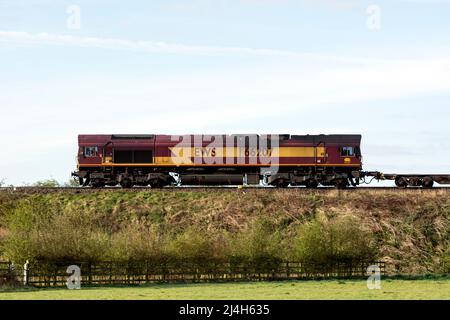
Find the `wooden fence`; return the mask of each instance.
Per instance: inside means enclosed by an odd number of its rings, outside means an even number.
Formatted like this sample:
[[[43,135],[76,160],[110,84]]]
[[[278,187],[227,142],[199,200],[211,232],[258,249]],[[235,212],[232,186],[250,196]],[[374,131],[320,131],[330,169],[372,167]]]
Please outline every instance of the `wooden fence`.
[[[11,262],[4,262],[0,261],[0,285],[15,285],[22,282],[22,281],[18,282],[18,275],[17,271],[14,266]]]
[[[69,276],[67,269],[71,264],[80,267],[82,285],[133,285],[153,283],[200,282],[264,281],[312,279],[351,278],[368,278],[367,267],[374,265],[379,267],[381,275],[385,275],[385,263],[380,262],[337,263],[330,265],[315,265],[298,262],[272,262],[265,265],[246,263],[154,263],[150,261],[138,262],[99,262],[95,263],[83,262],[41,262],[32,263],[26,266],[15,266],[10,263],[0,264],[0,274],[7,272],[15,274],[17,281],[26,285],[47,287],[56,286],[65,286]]]

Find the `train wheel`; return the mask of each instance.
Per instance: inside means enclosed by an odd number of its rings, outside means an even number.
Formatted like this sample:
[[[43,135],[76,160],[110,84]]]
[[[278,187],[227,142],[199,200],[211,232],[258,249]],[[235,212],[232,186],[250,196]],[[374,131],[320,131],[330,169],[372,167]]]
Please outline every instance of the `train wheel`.
[[[349,186],[349,182],[348,179],[339,179],[335,180],[333,184],[334,184],[335,188],[340,189],[345,189]]]
[[[166,185],[164,181],[157,179],[159,180],[153,180],[150,184],[151,188],[161,188],[165,186]]]
[[[319,184],[317,180],[308,180],[305,185],[306,187],[306,188],[310,189],[314,189],[318,188]]]
[[[121,187],[124,188],[130,188],[134,185],[133,184],[131,180],[126,178],[127,179],[122,179],[120,183]]]
[[[287,188],[289,186],[289,182],[283,179],[281,179],[277,181],[276,186],[278,188]]]
[[[423,185],[423,181],[418,177],[410,177],[408,183],[409,186],[418,187],[422,186]]]
[[[434,184],[434,180],[430,177],[425,177],[422,184],[423,188],[429,189],[433,188]]]
[[[345,181],[341,182],[340,182],[336,184],[336,188],[339,189],[345,189],[349,186],[348,181],[343,182]]]
[[[408,186],[408,182],[406,178],[402,177],[398,177],[395,179],[395,183],[398,188],[402,188],[406,189]]]
[[[105,187],[105,183],[103,181],[99,180],[94,180],[93,182],[92,180],[91,186],[94,188],[101,188]]]

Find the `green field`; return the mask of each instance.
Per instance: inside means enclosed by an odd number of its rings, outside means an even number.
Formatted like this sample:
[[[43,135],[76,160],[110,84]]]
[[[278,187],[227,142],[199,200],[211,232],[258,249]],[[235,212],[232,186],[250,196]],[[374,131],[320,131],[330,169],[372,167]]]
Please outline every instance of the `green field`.
[[[435,280],[382,280],[382,290],[368,290],[365,281],[302,281],[247,283],[197,284],[152,285],[131,287],[113,287],[81,288],[81,290],[69,290],[64,288],[54,289],[24,289],[13,291],[0,292],[0,300],[37,299],[45,300],[49,299],[56,300],[69,299],[134,300],[180,300],[184,299],[195,300],[238,300],[242,299],[257,300],[315,300],[328,299],[337,300],[342,299],[361,300],[393,300],[410,299],[425,300],[429,299],[450,300],[450,278],[444,278]]]

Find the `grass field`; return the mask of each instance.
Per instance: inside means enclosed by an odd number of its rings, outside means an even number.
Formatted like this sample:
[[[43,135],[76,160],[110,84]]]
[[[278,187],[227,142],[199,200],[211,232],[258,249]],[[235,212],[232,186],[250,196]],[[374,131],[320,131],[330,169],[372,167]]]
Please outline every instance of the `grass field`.
[[[383,280],[381,290],[368,290],[365,281],[304,281],[247,283],[199,284],[152,285],[131,287],[105,287],[81,288],[81,290],[69,290],[64,288],[54,289],[23,289],[12,291],[0,292],[0,300],[17,300],[21,299],[28,300],[36,299],[41,300],[91,299],[110,300],[198,300],[238,300],[242,299],[257,300],[317,300],[328,299],[337,300],[342,299],[361,300],[401,300],[405,299],[424,300],[432,299],[445,300],[450,300],[450,277],[434,280]]]

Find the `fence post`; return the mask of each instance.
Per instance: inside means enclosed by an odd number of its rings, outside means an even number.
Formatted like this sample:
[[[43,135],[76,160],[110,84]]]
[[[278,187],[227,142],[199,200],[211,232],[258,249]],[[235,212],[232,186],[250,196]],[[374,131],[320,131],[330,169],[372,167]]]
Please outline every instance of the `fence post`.
[[[149,282],[149,262],[150,261],[146,260],[146,264],[145,279],[145,283],[148,284]]]
[[[92,263],[90,262],[88,262],[88,284],[91,285],[92,285]]]
[[[290,279],[290,269],[289,262],[286,262],[286,275],[287,279]]]
[[[29,261],[28,259],[24,265],[23,270],[23,282],[24,286],[28,286],[29,278],[28,271],[29,271],[28,267],[29,265]]]
[[[53,286],[57,286],[57,278],[58,270],[56,266],[54,266],[53,272],[54,270],[53,277]]]

